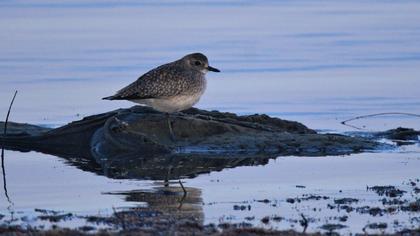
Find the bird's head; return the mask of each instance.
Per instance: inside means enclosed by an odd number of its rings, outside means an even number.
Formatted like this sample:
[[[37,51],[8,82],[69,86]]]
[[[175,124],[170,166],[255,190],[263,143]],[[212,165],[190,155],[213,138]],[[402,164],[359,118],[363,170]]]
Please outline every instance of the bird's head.
[[[204,54],[200,53],[193,53],[185,56],[181,59],[187,67],[205,74],[206,73],[209,71],[216,72],[221,72],[218,69],[210,66],[207,58]]]

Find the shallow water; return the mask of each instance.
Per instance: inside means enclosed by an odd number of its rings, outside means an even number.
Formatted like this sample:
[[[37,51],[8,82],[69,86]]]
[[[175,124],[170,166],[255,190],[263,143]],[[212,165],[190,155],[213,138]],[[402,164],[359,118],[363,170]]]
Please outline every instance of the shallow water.
[[[101,100],[155,66],[178,58],[190,52],[201,51],[208,56],[212,65],[222,70],[222,74],[208,74],[208,89],[197,107],[247,114],[261,113],[302,122],[308,126],[326,132],[356,131],[351,127],[341,125],[340,121],[361,115],[383,112],[404,112],[420,114],[420,100],[418,70],[420,66],[420,14],[420,3],[413,1],[273,1],[203,1],[199,3],[178,1],[62,1],[10,1],[0,3],[0,110],[5,112],[15,89],[20,90],[10,120],[55,127],[84,116],[133,105],[127,102],[110,102]],[[377,204],[380,197],[366,190],[367,185],[394,185],[404,187],[403,182],[419,178],[420,162],[419,143],[390,152],[357,154],[343,157],[280,157],[255,166],[247,162],[247,166],[219,166],[218,171],[184,180],[187,187],[193,188],[201,194],[200,211],[204,216],[204,223],[237,222],[247,221],[258,226],[301,229],[299,223],[284,221],[262,224],[261,217],[277,215],[289,219],[300,219],[300,213],[322,220],[308,225],[308,230],[315,231],[324,223],[338,221],[327,217],[342,214],[326,208],[333,198],[356,197],[363,199],[358,204]],[[0,213],[8,216],[0,220],[6,222],[11,211],[20,216],[36,216],[35,208],[72,212],[76,214],[112,214],[112,207],[121,208],[145,203],[126,201],[125,194],[106,194],[115,192],[152,191],[162,185],[152,180],[113,179],[105,173],[78,168],[70,161],[34,152],[24,153],[6,151],[7,188],[12,204],[2,195],[0,199]],[[351,124],[369,131],[384,130],[401,126],[420,129],[419,118],[402,115],[390,115],[356,121]],[[407,228],[418,214],[407,215],[403,212],[382,217],[357,214],[352,212],[342,232],[359,231],[369,222],[391,222],[397,218]],[[329,200],[315,201],[294,205],[284,201],[290,197],[300,197],[303,193],[330,196]],[[252,210],[234,210],[235,205],[250,205]],[[66,222],[67,225],[83,225],[85,222]],[[254,200],[269,199],[268,205]],[[323,210],[315,212],[309,210],[315,206]],[[399,227],[388,227],[387,231],[399,230]],[[245,220],[249,216],[255,216],[254,220]],[[295,188],[302,184],[307,188]]]

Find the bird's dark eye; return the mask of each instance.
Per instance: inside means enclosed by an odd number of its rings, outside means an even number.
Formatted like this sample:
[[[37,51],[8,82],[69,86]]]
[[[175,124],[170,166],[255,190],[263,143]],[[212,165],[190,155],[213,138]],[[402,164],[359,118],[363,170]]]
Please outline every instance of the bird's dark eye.
[[[201,62],[199,61],[195,61],[195,65],[197,66],[201,65]]]

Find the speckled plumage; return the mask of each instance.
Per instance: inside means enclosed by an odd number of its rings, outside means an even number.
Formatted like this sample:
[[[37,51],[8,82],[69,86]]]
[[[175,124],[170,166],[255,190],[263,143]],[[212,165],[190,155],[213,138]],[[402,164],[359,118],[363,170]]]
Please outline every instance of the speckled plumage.
[[[140,77],[134,82],[120,90],[114,95],[103,99],[112,100],[126,100],[150,106],[159,111],[171,113],[187,109],[197,103],[206,88],[206,82],[205,75],[208,70],[218,72],[218,70],[208,65],[207,57],[200,53],[194,53],[185,56],[179,60],[163,65],[151,70]]]

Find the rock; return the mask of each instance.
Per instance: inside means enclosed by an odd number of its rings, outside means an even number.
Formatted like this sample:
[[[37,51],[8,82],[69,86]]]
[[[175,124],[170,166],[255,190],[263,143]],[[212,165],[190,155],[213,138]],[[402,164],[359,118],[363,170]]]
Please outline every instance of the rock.
[[[377,138],[378,137],[385,138],[393,140],[397,140],[414,141],[419,141],[420,131],[409,128],[405,128],[399,127],[398,128],[376,133]]]
[[[295,199],[291,198],[287,198],[286,201],[287,202],[292,204],[295,203]]]
[[[368,187],[367,190],[370,190],[375,192],[380,196],[385,196],[393,198],[403,196],[406,191],[401,190],[397,188],[394,186],[374,186],[372,187]]]
[[[388,227],[387,223],[371,223],[367,225],[366,228],[373,229],[386,229]]]
[[[52,129],[48,128],[47,128],[29,124],[25,124],[10,122],[8,122],[7,128],[7,132],[8,134],[12,134],[14,136],[23,136],[21,137],[28,136],[33,136],[40,135]],[[0,130],[3,134],[4,122],[0,122]]]
[[[418,199],[414,201],[409,203],[409,204],[405,206],[401,206],[401,210],[405,211],[416,212],[420,212],[420,199]]]
[[[135,106],[128,109],[121,109],[97,115],[87,117],[56,129],[48,129],[31,125],[9,123],[10,128],[6,137],[0,136],[1,141],[5,143],[7,148],[19,150],[34,150],[43,152],[69,155],[82,154],[86,156],[92,155],[97,159],[135,155],[169,154],[238,155],[254,155],[258,154],[269,155],[309,155],[313,156],[346,154],[375,149],[380,144],[358,137],[351,137],[333,134],[318,134],[313,130],[297,122],[283,120],[263,115],[238,116],[234,114],[214,111],[206,111],[193,108],[186,111],[170,115],[176,140],[171,141],[166,119],[164,114],[143,106]]]
[[[348,154],[382,147],[382,144],[359,137],[330,134],[319,134],[299,123],[261,115],[239,116],[234,114],[194,109],[171,115],[176,141],[171,141],[165,115],[146,107],[135,106],[128,109],[121,109],[101,114],[90,116],[55,129],[50,129],[27,124],[9,122],[7,136],[0,134],[0,141],[6,149],[22,151],[36,151],[64,158],[69,163],[85,171],[89,171],[112,178],[167,180],[192,177],[203,173],[241,166],[262,165],[267,164],[269,160],[281,155],[301,155],[312,156]],[[4,124],[0,122],[0,127]]]
[[[345,204],[349,204],[356,203],[360,200],[353,198],[341,198],[339,199],[334,199],[334,203],[337,204],[341,204],[339,205]]]
[[[262,223],[267,224],[269,223],[270,219],[267,215],[265,218],[264,216],[261,220]]]
[[[338,224],[325,224],[320,227],[320,228],[327,231],[333,231],[342,229],[347,227],[346,225]]]

